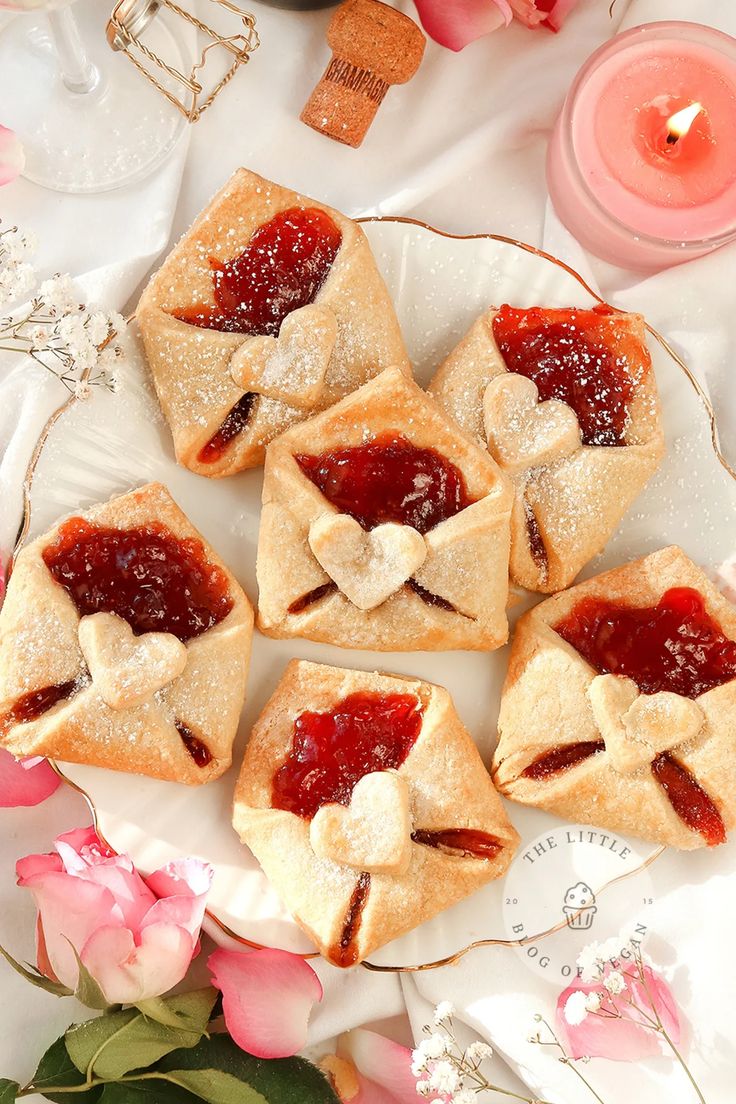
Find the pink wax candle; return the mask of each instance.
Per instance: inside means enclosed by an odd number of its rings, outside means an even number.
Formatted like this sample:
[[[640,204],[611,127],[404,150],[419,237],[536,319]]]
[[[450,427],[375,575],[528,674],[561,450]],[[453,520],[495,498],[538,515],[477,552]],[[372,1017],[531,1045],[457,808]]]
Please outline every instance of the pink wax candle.
[[[550,194],[559,217],[584,246],[606,260],[630,268],[657,269],[694,258],[736,238],[736,39],[699,24],[683,22],[660,22],[637,27],[621,34],[594,53],[576,77],[555,128],[548,152],[547,175]]]

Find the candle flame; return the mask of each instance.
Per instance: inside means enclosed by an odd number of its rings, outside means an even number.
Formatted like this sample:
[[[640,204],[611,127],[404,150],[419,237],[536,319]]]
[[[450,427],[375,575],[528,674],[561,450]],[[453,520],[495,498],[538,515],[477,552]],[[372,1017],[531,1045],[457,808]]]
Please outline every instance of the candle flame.
[[[697,117],[704,109],[702,103],[695,102],[690,105],[677,112],[670,117],[667,122],[668,142],[672,144],[688,133],[694,121]]]

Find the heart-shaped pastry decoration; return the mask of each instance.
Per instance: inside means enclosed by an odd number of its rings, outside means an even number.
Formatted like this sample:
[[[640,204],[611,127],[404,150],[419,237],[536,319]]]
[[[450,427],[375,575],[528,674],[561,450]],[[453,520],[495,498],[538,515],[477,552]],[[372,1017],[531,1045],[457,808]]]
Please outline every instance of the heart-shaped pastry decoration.
[[[489,450],[499,465],[506,470],[515,471],[551,463],[571,455],[581,447],[581,435],[576,413],[565,403],[553,398],[540,403],[536,384],[522,375],[506,372],[493,378],[486,387],[483,402],[484,422]]]
[[[634,681],[626,677],[606,674],[595,677],[587,690],[595,721],[603,737],[612,767],[621,773],[630,773],[650,763],[657,755],[697,736],[704,722],[703,712],[696,702],[675,693],[664,691],[649,695],[640,693]]]
[[[365,611],[376,608],[403,586],[406,582],[423,563],[427,553],[424,537],[410,526],[385,522],[367,533],[355,519],[345,514],[326,514],[313,521],[309,531],[309,545],[318,562],[347,598],[358,608]]]
[[[354,787],[349,807],[334,803],[320,807],[310,824],[310,841],[315,854],[361,871],[396,874],[404,873],[409,865],[411,850],[411,821],[409,807],[408,787],[404,779],[395,771],[377,771],[363,776]]]
[[[82,617],[79,624],[79,643],[91,675],[93,685],[108,706],[117,710],[135,707],[147,699],[156,691],[169,684],[183,672],[187,662],[187,647],[172,634],[152,632],[136,636],[125,620],[112,613],[101,612]]]
[[[247,392],[253,392],[282,401],[296,408],[313,408],[317,403],[323,389],[327,370],[337,338],[338,328],[337,320],[333,312],[316,304],[309,304],[290,313],[283,321],[278,338],[267,336],[257,336],[246,340],[234,351],[229,364],[231,375],[235,383]]]

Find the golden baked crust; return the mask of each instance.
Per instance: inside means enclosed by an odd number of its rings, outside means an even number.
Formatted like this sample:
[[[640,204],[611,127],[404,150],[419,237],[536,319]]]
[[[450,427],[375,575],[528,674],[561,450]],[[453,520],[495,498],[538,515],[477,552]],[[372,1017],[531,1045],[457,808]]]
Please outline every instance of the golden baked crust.
[[[616,312],[611,322],[630,348],[641,349],[640,361],[629,365],[638,382],[630,407],[625,447],[600,447],[576,444],[574,448],[560,448],[557,458],[507,464],[505,469],[514,481],[516,493],[512,521],[510,569],[512,581],[531,590],[552,593],[568,586],[587,562],[603,548],[627,510],[659,465],[664,452],[656,382],[646,347],[644,321],[641,316]],[[491,381],[503,375],[520,378],[508,371],[492,331],[496,308],[490,308],[475,323],[437,372],[428,389],[456,423],[503,463],[496,444],[488,435],[484,419],[484,397]],[[536,556],[530,540],[530,525],[535,528]],[[537,542],[542,541],[542,556]]]
[[[443,688],[412,678],[348,670],[293,659],[253,729],[235,792],[233,823],[242,840],[254,853],[286,905],[326,958],[340,966],[353,965],[381,946],[433,916],[505,872],[518,843],[518,835],[505,816],[503,807],[470,737],[457,716],[449,694]],[[349,693],[415,694],[423,706],[422,728],[414,745],[395,773],[408,789],[410,830],[472,829],[494,837],[500,846],[493,858],[480,858],[411,841],[408,867],[399,874],[370,872],[367,888],[365,872],[316,854],[310,841],[310,822],[291,812],[271,807],[272,779],[292,744],[295,719],[305,711],[329,711]],[[345,939],[348,913],[361,878],[364,890],[360,918],[350,939]],[[318,814],[335,806],[322,806]]]
[[[202,539],[206,560],[223,570],[234,606],[222,621],[187,642],[184,671],[142,698],[131,693],[129,707],[122,702],[112,709],[89,673],[80,641],[85,645],[83,630],[102,617],[127,632],[128,626],[121,618],[105,613],[81,617],[66,590],[55,582],[41,555],[56,539],[59,525],[25,547],[17,556],[0,617],[0,743],[17,757],[39,755],[197,785],[219,777],[231,764],[233,743],[243,705],[253,626],[253,610],[240,585],[181,511],[163,485],[152,483],[93,508],[80,515],[92,523],[118,528],[132,528],[158,521],[176,537]],[[76,681],[76,691],[33,720],[14,724],[8,714],[25,694]],[[186,747],[175,724],[176,720],[205,744],[212,761],[199,767]],[[147,637],[162,637],[177,650],[178,640],[173,635],[154,633],[135,637],[138,647],[147,648]],[[143,665],[150,664],[151,654],[140,656]]]
[[[736,640],[736,610],[679,547],[671,546],[586,581],[537,605],[520,619],[514,635],[499,715],[499,741],[493,764],[494,779],[500,791],[513,800],[545,809],[558,815],[689,850],[706,845],[705,839],[679,818],[665,792],[652,774],[651,763],[658,752],[669,749],[714,803],[728,832],[736,822],[736,758],[733,752],[733,722],[736,715],[736,680],[725,683],[691,700],[675,694],[640,695],[631,680],[612,675],[601,676],[553,629],[584,597],[593,596],[632,606],[652,606],[670,587],[692,587],[704,597],[707,611],[729,637]],[[556,747],[603,740],[606,748],[571,767],[543,778],[524,777],[524,771],[541,755]],[[622,727],[621,720],[637,719],[626,711],[632,699],[607,711],[604,698],[614,689],[619,696],[630,682],[639,707],[660,703],[666,724],[656,737]]]
[[[245,169],[238,169],[193,224],[149,282],[135,311],[158,396],[172,433],[177,460],[192,471],[215,478],[262,464],[266,444],[285,429],[317,410],[324,409],[392,364],[410,376],[411,370],[390,298],[361,227],[337,211],[264,179]],[[202,328],[179,320],[169,312],[213,301],[210,257],[225,262],[242,252],[256,229],[279,212],[297,205],[326,211],[342,232],[342,244],[329,273],[313,304],[287,315],[281,334],[299,315],[302,325],[292,337],[303,356],[301,367],[284,386],[273,386],[262,345],[275,340]],[[216,461],[203,464],[197,456],[246,393],[257,394],[245,427]],[[316,345],[325,342],[327,368],[314,364]],[[257,375],[246,389],[232,377],[246,371]]]
[[[335,406],[286,432],[269,446],[266,459],[257,565],[259,592],[259,628],[268,635],[280,637],[301,636],[346,647],[377,650],[462,649],[491,650],[507,640],[509,520],[513,495],[510,484],[491,458],[466,437],[414,382],[395,369],[389,369]],[[299,467],[293,456],[361,445],[378,434],[395,431],[419,447],[436,449],[462,472],[472,504],[425,534],[426,555],[419,569],[404,575],[443,600],[444,606],[430,604],[404,584],[374,608],[360,608],[349,600],[330,575],[316,556],[318,529],[328,515],[343,518]],[[319,598],[298,608],[315,591]]]

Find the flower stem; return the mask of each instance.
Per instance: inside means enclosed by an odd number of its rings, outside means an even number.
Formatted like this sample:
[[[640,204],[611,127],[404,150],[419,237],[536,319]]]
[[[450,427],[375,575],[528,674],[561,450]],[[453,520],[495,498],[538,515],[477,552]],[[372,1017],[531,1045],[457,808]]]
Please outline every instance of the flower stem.
[[[593,1087],[577,1067],[574,1060],[568,1056],[565,1050],[551,1026],[546,1020],[542,1019],[540,1021],[548,1030],[554,1041],[552,1045],[556,1046],[563,1056],[560,1060],[571,1070],[586,1087],[599,1104],[606,1104]]]
[[[162,1072],[148,1072],[108,1079],[97,1078],[79,1084],[67,1086],[49,1086],[45,1084],[38,1086],[31,1083],[21,1089],[16,1095],[19,1098],[37,1093],[47,1096],[51,1093],[57,1094],[68,1093],[72,1094],[86,1092],[93,1088],[110,1084],[133,1083],[149,1080],[162,1080],[188,1091],[188,1086],[170,1074]]]
[[[636,960],[640,983],[643,987],[651,1008],[656,1025],[655,1030],[661,1034],[687,1077],[695,1093],[700,1104],[706,1104],[705,1099],[688,1066],[675,1043],[665,1027],[660,1015],[648,982],[641,957],[637,955]]]

